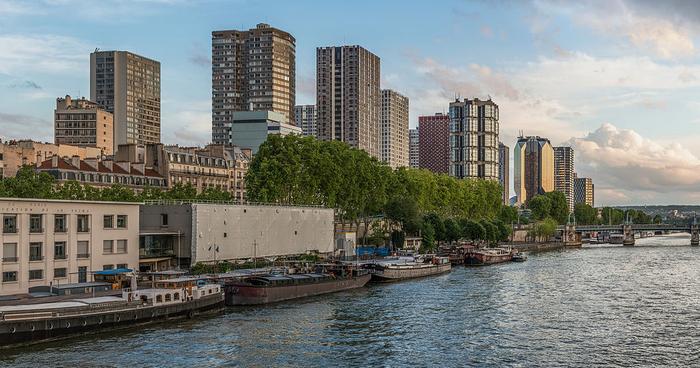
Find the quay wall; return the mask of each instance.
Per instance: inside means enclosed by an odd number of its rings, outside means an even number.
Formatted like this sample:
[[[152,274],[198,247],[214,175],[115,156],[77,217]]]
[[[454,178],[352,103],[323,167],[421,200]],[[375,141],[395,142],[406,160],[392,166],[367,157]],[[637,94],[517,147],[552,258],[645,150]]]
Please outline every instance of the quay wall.
[[[504,244],[520,251],[527,252],[539,252],[556,250],[563,249],[565,246],[563,242],[545,242],[543,243],[530,242],[526,243],[510,243]]]

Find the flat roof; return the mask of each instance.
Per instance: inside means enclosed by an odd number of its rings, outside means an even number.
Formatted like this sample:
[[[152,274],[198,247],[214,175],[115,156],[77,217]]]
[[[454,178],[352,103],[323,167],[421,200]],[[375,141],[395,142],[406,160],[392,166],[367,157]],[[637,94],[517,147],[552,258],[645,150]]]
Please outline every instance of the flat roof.
[[[105,201],[97,201],[91,200],[87,201],[83,200],[74,200],[52,199],[30,198],[14,198],[0,197],[0,201],[9,201],[32,202],[41,202],[64,203],[80,203],[99,204],[103,204],[134,205],[143,205],[143,202],[127,202]]]
[[[87,282],[85,283],[72,283],[68,284],[54,285],[53,288],[60,289],[85,288],[85,287],[106,286],[111,286],[111,284],[110,283],[102,282]]]
[[[50,303],[30,304],[22,305],[4,306],[0,306],[0,312],[13,312],[30,311],[48,309],[66,308],[75,307],[83,307],[87,305],[85,303],[73,301],[67,302],[58,302]]]
[[[104,297],[100,297],[81,299],[76,299],[73,301],[89,304],[94,304],[110,302],[126,302],[126,300],[120,297],[112,296],[102,296]]]

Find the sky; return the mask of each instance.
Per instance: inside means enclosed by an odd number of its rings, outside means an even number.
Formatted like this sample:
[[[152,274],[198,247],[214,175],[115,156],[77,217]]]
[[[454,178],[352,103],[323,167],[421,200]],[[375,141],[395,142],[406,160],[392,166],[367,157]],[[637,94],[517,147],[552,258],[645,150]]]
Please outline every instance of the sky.
[[[297,104],[315,104],[315,47],[360,44],[381,58],[382,88],[392,88],[410,98],[410,125],[415,128],[419,116],[446,111],[453,98],[491,97],[500,107],[500,139],[512,148],[519,134],[547,136],[554,145],[569,145],[575,148],[575,165],[579,176],[592,177],[596,186],[596,205],[700,204],[700,2],[687,0],[640,0],[568,1],[546,0],[497,1],[301,0],[225,1],[145,0],[36,0],[32,1],[0,0],[0,138],[29,138],[52,142],[55,98],[67,95],[89,97],[89,54],[95,50],[126,50],[161,61],[162,142],[204,146],[211,138],[211,30],[248,29],[262,22],[291,33],[296,39]]]

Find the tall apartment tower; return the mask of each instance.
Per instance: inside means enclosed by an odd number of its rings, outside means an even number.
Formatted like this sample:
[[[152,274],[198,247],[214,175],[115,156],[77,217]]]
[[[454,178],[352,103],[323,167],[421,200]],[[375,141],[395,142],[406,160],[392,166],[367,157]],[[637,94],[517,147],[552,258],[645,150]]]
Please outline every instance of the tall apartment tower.
[[[509,147],[501,142],[499,142],[499,148],[498,155],[499,153],[498,170],[498,178],[499,182],[503,188],[503,201],[504,205],[509,205],[510,195],[509,188],[510,184],[509,179]]]
[[[499,106],[490,100],[480,100],[476,98],[472,100],[467,99],[450,103],[449,109],[450,123],[450,160],[449,175],[459,178],[480,178],[498,180],[498,154],[499,132]]]
[[[574,200],[575,204],[583,203],[594,207],[594,185],[591,178],[576,177],[574,181]]]
[[[419,128],[414,129],[409,129],[409,167],[414,168],[418,168],[419,166]]]
[[[295,38],[286,32],[262,23],[247,31],[233,30],[212,31],[212,140],[214,144],[226,144],[230,134],[230,125],[235,111],[272,111],[284,115],[288,123],[294,124],[295,90]]]
[[[555,185],[554,190],[562,193],[565,195],[569,209],[569,212],[572,212],[574,208],[574,180],[575,176],[574,163],[574,150],[570,147],[554,147],[554,173]]]
[[[55,144],[62,144],[83,147],[93,147],[101,149],[103,154],[108,155],[112,155],[114,150],[113,128],[113,115],[102,108],[95,103],[84,98],[74,100],[68,95],[63,98],[57,98],[54,114],[54,136]]]
[[[391,168],[405,167],[409,167],[409,139],[408,135],[409,125],[409,99],[395,91],[389,89],[381,90],[382,97],[381,102],[381,113],[380,117],[381,127],[381,155],[382,161],[386,162]]]
[[[126,51],[96,51],[90,54],[90,99],[109,112],[113,114],[113,133],[114,141],[113,145],[115,149],[121,144],[156,144],[161,142],[161,125],[160,62]]]
[[[514,185],[518,204],[525,204],[536,195],[554,191],[554,151],[550,141],[546,138],[535,136],[521,137],[517,141],[514,151]]]
[[[346,142],[351,146],[364,150],[372,156],[381,159],[380,144],[380,115],[381,103],[380,80],[380,58],[362,47],[356,45],[352,46],[326,47],[317,48],[317,120],[318,138],[322,140],[337,140]]]
[[[296,105],[295,108],[295,125],[300,128],[301,128],[303,136],[308,136],[317,137],[317,120],[316,105]]]
[[[435,115],[429,116],[420,116],[419,119],[420,134],[419,167],[430,170],[435,173],[442,173],[446,174],[449,172],[450,160],[450,118],[448,114],[436,113]]]

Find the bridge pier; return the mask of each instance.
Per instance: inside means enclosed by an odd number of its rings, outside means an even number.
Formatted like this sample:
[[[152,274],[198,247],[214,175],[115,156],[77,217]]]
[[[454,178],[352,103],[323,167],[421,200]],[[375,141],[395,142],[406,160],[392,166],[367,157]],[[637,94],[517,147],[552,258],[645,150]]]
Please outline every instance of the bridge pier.
[[[631,224],[624,224],[623,227],[623,236],[624,234],[623,242],[623,246],[634,246],[635,244],[634,232],[633,228]]]
[[[572,224],[566,224],[564,231],[564,238],[563,236],[564,245],[568,247],[578,247],[582,246],[581,234],[576,231],[576,226]]]
[[[694,222],[691,226],[690,232],[691,234],[691,246],[699,246],[700,244],[700,229],[698,224]]]

